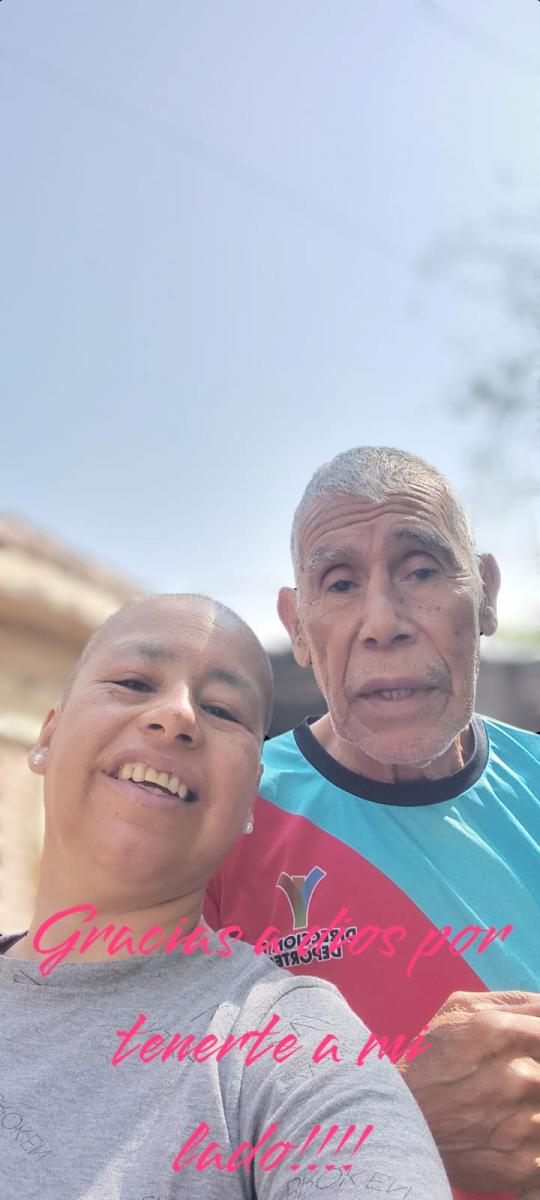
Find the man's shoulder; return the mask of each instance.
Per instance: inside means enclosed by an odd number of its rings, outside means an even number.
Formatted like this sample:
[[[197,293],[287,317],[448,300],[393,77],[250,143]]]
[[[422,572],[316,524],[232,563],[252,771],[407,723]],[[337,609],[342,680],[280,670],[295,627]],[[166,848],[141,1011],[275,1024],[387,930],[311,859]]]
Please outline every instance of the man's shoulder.
[[[296,788],[301,776],[306,780],[314,774],[314,769],[297,742],[298,727],[280,734],[269,740],[264,744],[262,760],[264,770],[261,782],[260,795],[266,800],[276,802],[284,780],[287,785],[287,792],[290,793],[290,786],[292,782]]]
[[[490,717],[481,716],[487,732],[491,748],[499,752],[503,756],[508,755],[510,756],[524,754],[531,757],[535,762],[540,763],[540,737],[538,733],[511,725]]]
[[[290,729],[266,741],[263,748],[263,762],[266,769],[278,767],[283,763],[291,764],[290,762],[302,757],[301,752],[297,744],[295,733],[296,729]]]

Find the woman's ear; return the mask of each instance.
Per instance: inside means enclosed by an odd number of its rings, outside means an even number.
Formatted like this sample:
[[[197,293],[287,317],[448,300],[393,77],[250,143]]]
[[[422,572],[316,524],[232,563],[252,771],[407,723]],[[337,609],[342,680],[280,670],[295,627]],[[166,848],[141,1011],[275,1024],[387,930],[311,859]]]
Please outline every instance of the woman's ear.
[[[35,774],[44,775],[46,768],[48,754],[52,738],[57,722],[59,709],[53,708],[48,713],[42,725],[39,737],[35,744],[30,750],[28,756],[28,763],[30,768]]]
[[[283,587],[279,591],[277,608],[281,620],[289,635],[295,659],[298,665],[305,668],[311,666],[311,659],[308,646],[304,638],[297,608],[297,593],[295,588]]]

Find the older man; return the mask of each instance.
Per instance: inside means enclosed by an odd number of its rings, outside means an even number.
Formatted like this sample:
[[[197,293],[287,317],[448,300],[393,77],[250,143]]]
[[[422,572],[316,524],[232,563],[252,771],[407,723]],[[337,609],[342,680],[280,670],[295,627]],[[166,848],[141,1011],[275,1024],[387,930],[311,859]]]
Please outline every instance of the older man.
[[[243,944],[231,945],[225,930],[218,935],[198,924],[206,882],[236,838],[250,832],[250,813],[260,775],[260,749],[271,701],[271,672],[262,647],[241,620],[222,606],[201,597],[164,596],[133,604],[109,620],[88,645],[60,707],[48,715],[29,762],[45,781],[46,836],[37,908],[28,933],[0,938],[0,1143],[2,1158],[1,1200],[222,1200],[288,1200],[314,1188],[335,1188],[388,1176],[397,1196],[448,1200],[449,1189],[426,1124],[394,1067],[362,1050],[369,1033],[335,990],[317,979],[294,980]],[[340,1050],[339,1064],[323,1047],[330,1029]]]
[[[293,519],[292,550],[297,587],[281,590],[278,608],[300,667],[312,666],[329,714],[269,742],[253,837],[231,855],[209,888],[206,916],[213,925],[238,921],[251,942],[264,932],[273,961],[292,970],[332,979],[388,1048],[429,1025],[430,1049],[414,1062],[403,1064],[404,1073],[429,1122],[454,1187],[467,1193],[511,1191],[540,1197],[540,966],[539,923],[540,764],[538,736],[474,715],[480,637],[495,633],[499,569],[491,554],[477,556],[465,512],[440,473],[421,459],[399,450],[366,447],[343,453],[314,473]]]

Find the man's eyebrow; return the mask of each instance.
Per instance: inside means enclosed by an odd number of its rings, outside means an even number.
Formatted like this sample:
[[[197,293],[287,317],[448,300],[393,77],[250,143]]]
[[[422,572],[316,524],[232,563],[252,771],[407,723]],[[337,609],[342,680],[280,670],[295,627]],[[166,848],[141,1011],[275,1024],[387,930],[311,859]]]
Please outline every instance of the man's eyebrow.
[[[457,570],[460,568],[460,564],[450,544],[438,535],[428,530],[411,525],[393,531],[392,536],[399,539],[407,539],[415,541],[428,550],[431,550],[440,555],[448,565]]]
[[[438,535],[426,529],[412,525],[408,525],[392,532],[392,538],[410,539],[415,541],[427,549],[438,553],[450,567],[456,570],[460,569],[460,564],[450,544]],[[342,562],[356,558],[356,553],[354,547],[340,546],[342,547],[321,546],[301,565],[301,571],[306,573],[313,570],[322,563]]]
[[[308,572],[312,570],[321,563],[337,561],[341,562],[345,559],[350,558],[354,553],[353,548],[339,547],[325,547],[323,546],[313,552],[311,556],[302,563],[300,568],[302,572]]]

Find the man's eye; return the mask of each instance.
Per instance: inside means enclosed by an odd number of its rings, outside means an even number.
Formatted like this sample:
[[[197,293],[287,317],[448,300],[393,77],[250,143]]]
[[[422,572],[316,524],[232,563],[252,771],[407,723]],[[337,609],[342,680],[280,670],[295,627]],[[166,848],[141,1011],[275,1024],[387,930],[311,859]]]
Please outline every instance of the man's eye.
[[[409,578],[413,577],[417,579],[422,582],[427,580],[438,573],[436,568],[426,568],[419,568],[410,573]]]
[[[207,705],[209,704],[203,706],[204,710],[212,715],[222,719],[237,722],[237,718],[228,710],[222,706],[218,705]]]
[[[334,582],[329,586],[328,591],[333,592],[343,593],[349,590],[353,585],[352,580],[344,579],[339,579]]]
[[[124,687],[131,690],[138,691],[151,691],[149,684],[142,680],[135,677],[129,677],[121,680],[112,680],[111,682],[118,686]]]

